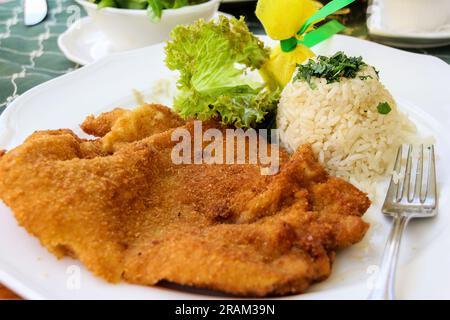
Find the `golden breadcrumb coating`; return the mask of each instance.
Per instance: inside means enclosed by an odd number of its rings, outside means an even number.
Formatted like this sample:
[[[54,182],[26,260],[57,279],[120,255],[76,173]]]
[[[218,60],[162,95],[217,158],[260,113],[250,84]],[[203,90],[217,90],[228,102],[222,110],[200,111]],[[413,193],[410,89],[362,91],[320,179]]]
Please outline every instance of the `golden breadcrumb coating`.
[[[360,218],[371,204],[367,196],[349,183],[329,176],[313,156],[310,146],[302,146],[292,156],[280,151],[280,172],[272,176],[261,175],[259,164],[230,165],[224,164],[174,164],[171,159],[171,151],[176,143],[171,140],[172,127],[178,120],[162,111],[162,117],[171,120],[160,126],[150,110],[139,109],[134,113],[126,112],[110,122],[112,117],[88,118],[83,126],[86,131],[105,138],[90,141],[81,139],[69,130],[44,131],[32,134],[23,144],[0,157],[0,197],[13,211],[19,223],[51,252],[60,258],[66,255],[78,258],[93,273],[111,282],[124,281],[145,285],[154,285],[163,280],[185,285],[207,288],[244,296],[261,296],[299,293],[305,291],[312,283],[326,279],[329,275],[335,251],[361,241],[369,225]],[[224,130],[219,124],[209,123],[202,130],[213,127]],[[184,128],[193,134],[193,123],[187,123]],[[143,129],[146,124],[147,118],[156,127]],[[119,125],[127,130],[117,130]]]
[[[178,127],[184,125],[185,121],[170,109],[165,106],[157,104],[147,104],[138,107],[133,110],[126,110],[117,108],[110,112],[103,113],[97,117],[90,116],[84,121],[81,127],[86,133],[103,138],[103,146],[105,151],[112,152],[125,143],[139,140],[164,131],[168,129]]]

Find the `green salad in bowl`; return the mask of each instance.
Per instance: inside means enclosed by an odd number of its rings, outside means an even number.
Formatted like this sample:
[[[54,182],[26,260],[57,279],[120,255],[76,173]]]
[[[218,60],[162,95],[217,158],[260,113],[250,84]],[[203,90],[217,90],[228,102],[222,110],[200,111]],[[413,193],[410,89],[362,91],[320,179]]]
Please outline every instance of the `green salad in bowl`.
[[[88,17],[82,19],[89,19],[106,37],[112,49],[117,52],[127,50],[139,48],[169,40],[170,31],[178,25],[189,25],[200,19],[208,21],[214,18],[217,14],[220,0],[88,0],[74,0],[87,11]]]
[[[201,4],[210,0],[88,0],[96,4],[97,4],[98,8],[112,7],[126,9],[146,9],[149,17],[152,21],[158,21],[161,19],[162,11],[166,9],[175,9],[191,5]]]

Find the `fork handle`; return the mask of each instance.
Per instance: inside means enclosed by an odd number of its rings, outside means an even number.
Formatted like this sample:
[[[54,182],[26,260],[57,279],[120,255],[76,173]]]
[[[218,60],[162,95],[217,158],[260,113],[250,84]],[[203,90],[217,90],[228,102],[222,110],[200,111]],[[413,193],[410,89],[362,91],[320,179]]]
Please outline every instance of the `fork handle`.
[[[370,300],[394,300],[395,292],[395,279],[396,269],[401,241],[403,233],[410,218],[400,214],[393,216],[393,224],[383,254],[378,275],[373,288],[368,298]]]

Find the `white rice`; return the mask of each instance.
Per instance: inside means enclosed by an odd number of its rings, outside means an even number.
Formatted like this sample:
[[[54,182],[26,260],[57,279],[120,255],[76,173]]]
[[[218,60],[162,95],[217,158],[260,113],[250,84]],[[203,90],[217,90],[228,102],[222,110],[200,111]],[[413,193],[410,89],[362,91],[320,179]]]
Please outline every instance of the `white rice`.
[[[373,191],[370,186],[379,178],[390,172],[399,145],[414,140],[416,129],[413,123],[405,115],[398,111],[397,106],[393,98],[379,80],[373,67],[367,66],[358,72],[356,78],[343,78],[338,82],[327,84],[326,79],[318,78],[311,79],[314,89],[305,81],[297,81],[289,83],[282,93],[278,108],[277,125],[280,131],[280,142],[288,151],[293,152],[302,144],[310,143],[319,160],[331,174],[343,178],[370,193]],[[387,115],[380,114],[377,109],[379,102],[388,102],[392,109]],[[359,77],[371,76],[363,80]]]

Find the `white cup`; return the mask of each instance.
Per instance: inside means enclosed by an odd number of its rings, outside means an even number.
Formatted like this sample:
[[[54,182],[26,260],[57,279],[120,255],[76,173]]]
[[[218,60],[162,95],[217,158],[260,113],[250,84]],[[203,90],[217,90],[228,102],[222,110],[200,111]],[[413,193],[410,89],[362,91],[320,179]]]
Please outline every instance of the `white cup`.
[[[383,28],[400,32],[434,32],[442,30],[450,25],[450,0],[374,0],[382,17],[381,22]]]

